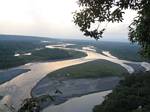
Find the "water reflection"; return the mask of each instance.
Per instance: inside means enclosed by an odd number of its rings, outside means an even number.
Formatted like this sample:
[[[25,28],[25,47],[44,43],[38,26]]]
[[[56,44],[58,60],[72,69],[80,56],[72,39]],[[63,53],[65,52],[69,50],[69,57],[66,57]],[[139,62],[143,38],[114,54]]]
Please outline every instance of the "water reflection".
[[[94,106],[99,104],[103,102],[104,98],[104,96],[105,96],[110,93],[112,92],[110,91],[105,91],[103,92],[95,93],[87,95],[85,95],[81,97],[73,98],[62,104],[58,105],[54,105],[50,106],[47,108],[42,111],[44,112],[92,112],[92,110]]]

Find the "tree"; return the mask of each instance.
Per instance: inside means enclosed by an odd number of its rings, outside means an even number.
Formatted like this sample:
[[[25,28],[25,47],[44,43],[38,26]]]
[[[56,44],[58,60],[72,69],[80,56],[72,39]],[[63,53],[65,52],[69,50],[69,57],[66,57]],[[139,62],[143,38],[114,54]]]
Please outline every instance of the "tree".
[[[147,72],[143,73],[138,73],[130,75],[128,75],[121,81],[120,82],[115,89],[113,89],[112,93],[111,93],[105,97],[105,99],[103,103],[94,107],[93,112],[150,112],[150,77],[150,72]]]
[[[21,107],[18,111],[19,112],[40,112],[40,105],[38,99],[34,98],[28,98],[24,100]]]
[[[117,22],[122,22],[123,20],[123,14],[124,14],[126,9],[129,9],[137,11],[137,17],[135,17],[133,21],[129,26],[129,38],[131,42],[137,42],[140,46],[141,44],[142,51],[141,49],[143,55],[147,57],[150,57],[150,0],[78,0],[78,4],[80,8],[80,10],[74,12],[74,23],[79,26],[81,31],[85,33],[84,34],[85,36],[89,36],[96,39],[102,38],[103,32],[105,31],[105,27],[100,29],[100,27],[99,26],[93,30],[91,30],[92,24],[102,23],[105,22],[109,23],[112,22],[112,23]]]

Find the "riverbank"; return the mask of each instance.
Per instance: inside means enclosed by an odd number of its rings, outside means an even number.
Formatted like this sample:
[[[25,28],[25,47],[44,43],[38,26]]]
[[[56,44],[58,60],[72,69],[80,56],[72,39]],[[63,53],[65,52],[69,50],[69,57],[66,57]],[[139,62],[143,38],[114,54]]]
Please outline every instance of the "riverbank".
[[[87,53],[87,56],[82,58],[66,60],[53,62],[38,63],[34,63],[27,65],[21,67],[30,69],[30,71],[18,76],[7,82],[1,85],[0,86],[0,94],[3,96],[7,96],[8,94],[11,98],[10,104],[7,105],[13,105],[13,106],[17,111],[21,105],[22,101],[27,98],[29,98],[31,97],[30,93],[33,87],[43,78],[49,73],[59,69],[62,68],[78,64],[84,63],[90,61],[97,60],[94,58],[90,58],[95,56],[90,52],[88,51],[84,51]]]
[[[115,89],[113,89],[112,93],[108,95],[104,102],[94,107],[93,112],[149,112],[150,110],[150,89],[149,91],[150,85],[150,72],[145,72],[141,73],[136,73],[127,77],[122,81],[120,83]]]
[[[94,106],[99,104],[103,102],[105,96],[109,94],[110,93],[112,92],[110,91],[103,91],[105,92],[101,92],[85,95],[80,97],[76,97],[71,99],[66,102],[59,105],[53,105],[44,109],[43,112],[92,112]]]
[[[37,98],[40,96],[45,95],[49,95],[53,97],[54,99],[54,101],[51,101],[51,99],[48,100],[48,99],[44,101],[40,104],[41,108],[44,108],[48,106],[53,104],[57,105],[63,103],[71,98],[82,96],[88,94],[104,91],[111,90],[117,85],[122,78],[120,77],[116,77],[98,78],[87,78],[89,79],[84,78],[80,79],[78,78],[74,79],[62,78],[63,77],[57,78],[50,78],[48,79],[47,77],[43,79],[33,88],[31,93],[33,98]],[[55,92],[58,91],[58,93]]]
[[[0,84],[2,84],[8,81],[9,81],[14,78],[21,74],[25,73],[30,71],[30,69],[22,69],[16,68],[12,68],[12,69],[0,71]]]
[[[14,107],[17,111],[19,109],[23,100],[31,97],[30,91],[36,86],[38,82],[50,73],[63,68],[67,67],[84,63],[92,61],[99,59],[103,59],[120,65],[126,69],[130,74],[134,72],[134,69],[130,66],[126,64],[125,63],[125,60],[113,59],[115,58],[108,57],[90,50],[84,50],[73,48],[65,48],[57,47],[55,48],[63,49],[67,50],[68,49],[72,50],[81,51],[87,54],[87,56],[82,58],[66,60],[53,62],[46,62],[34,63],[27,65],[22,66],[22,68],[30,69],[30,71],[22,74],[5,83],[1,85],[0,86],[0,93],[2,96],[6,96],[9,95],[11,100],[9,105]],[[69,83],[70,86],[73,83]],[[134,63],[132,62],[130,62],[130,63]],[[130,61],[126,61],[127,62],[128,62]],[[102,85],[104,86],[103,83]],[[139,63],[141,63],[140,61]]]

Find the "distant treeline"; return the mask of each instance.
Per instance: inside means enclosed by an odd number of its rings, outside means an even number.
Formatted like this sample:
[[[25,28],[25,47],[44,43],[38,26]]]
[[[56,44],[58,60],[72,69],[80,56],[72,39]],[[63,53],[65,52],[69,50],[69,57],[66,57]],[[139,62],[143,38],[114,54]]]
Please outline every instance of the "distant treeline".
[[[25,64],[25,60],[24,60],[19,57],[15,57],[14,54],[17,53],[23,53],[30,52],[36,48],[42,47],[39,43],[35,42],[19,41],[1,40],[0,43],[0,69],[3,69],[16,66],[23,64]]]
[[[59,59],[76,58],[80,57],[85,56],[85,54],[80,52],[74,51],[69,51],[57,49],[51,49],[45,48],[45,43],[41,43],[40,41],[27,41],[21,40],[23,41],[18,41],[12,40],[14,41],[6,40],[0,40],[0,69],[6,69],[11,67],[15,67],[21,65],[31,62],[39,61],[43,61]],[[13,56],[16,54],[23,54],[26,53],[32,53],[32,55],[28,56],[23,55],[19,56]]]
[[[74,41],[70,41],[73,43],[78,45],[72,47],[76,47],[80,48],[84,46],[90,45],[91,46],[95,46],[95,47],[97,51],[97,52],[101,53],[103,51],[109,51],[112,55],[117,57],[121,59],[133,61],[144,61],[142,60],[148,61],[148,59],[144,59],[140,54],[140,47],[136,44],[126,43],[128,42],[124,43],[126,42],[107,42],[99,40],[100,41],[91,41],[85,40],[79,41],[81,40],[78,40]]]

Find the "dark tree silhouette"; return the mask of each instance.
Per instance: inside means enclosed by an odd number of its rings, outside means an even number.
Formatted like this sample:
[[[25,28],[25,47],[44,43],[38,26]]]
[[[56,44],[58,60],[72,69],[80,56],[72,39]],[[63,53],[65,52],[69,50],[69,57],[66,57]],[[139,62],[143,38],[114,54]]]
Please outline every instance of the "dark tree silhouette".
[[[135,17],[133,21],[129,26],[129,38],[131,42],[137,42],[142,48],[141,53],[145,56],[150,58],[150,0],[78,0],[78,4],[80,8],[81,9],[75,12],[74,13],[74,23],[79,26],[81,31],[85,33],[84,34],[85,36],[89,36],[96,39],[102,38],[103,33],[105,30],[105,28],[98,27],[93,30],[91,30],[91,25],[95,23],[99,23],[108,22],[106,23],[113,22],[111,23],[118,22],[122,22],[123,20],[123,14],[124,14],[126,9],[129,9],[137,11],[137,17]]]
[[[114,89],[112,93],[105,97],[105,99],[103,103],[94,107],[93,112],[150,112],[150,77],[150,72],[146,72],[144,73],[138,73],[130,75],[127,76],[124,80],[120,81],[120,84]]]

